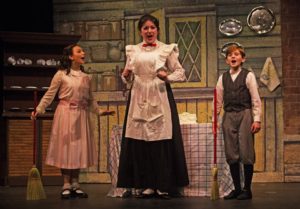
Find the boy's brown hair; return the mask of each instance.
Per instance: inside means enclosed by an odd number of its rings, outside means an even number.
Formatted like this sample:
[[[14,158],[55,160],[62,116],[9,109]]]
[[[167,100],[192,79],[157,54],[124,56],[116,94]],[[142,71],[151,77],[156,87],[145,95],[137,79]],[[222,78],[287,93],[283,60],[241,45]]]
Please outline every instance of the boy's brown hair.
[[[246,56],[244,49],[244,48],[235,44],[233,44],[229,46],[228,47],[226,51],[226,59],[227,57],[230,53],[231,53],[236,50],[239,50],[243,58]]]

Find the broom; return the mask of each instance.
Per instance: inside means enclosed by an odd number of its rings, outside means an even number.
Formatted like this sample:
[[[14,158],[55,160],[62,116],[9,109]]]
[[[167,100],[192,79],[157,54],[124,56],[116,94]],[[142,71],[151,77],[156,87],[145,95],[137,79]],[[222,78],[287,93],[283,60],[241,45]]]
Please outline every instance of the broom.
[[[214,91],[214,113],[213,118],[214,116],[213,129],[214,147],[214,166],[212,169],[212,177],[211,194],[211,200],[215,200],[219,199],[219,192],[218,177],[217,158],[217,120],[217,93],[215,88]]]
[[[34,118],[33,123],[33,165],[30,171],[29,170],[27,185],[27,195],[26,199],[29,200],[35,200],[46,199],[46,195],[42,184],[41,177],[39,171],[36,166],[36,160],[37,148],[36,144],[37,144],[36,124],[36,120]],[[36,112],[37,100],[37,91],[34,91],[34,112]]]

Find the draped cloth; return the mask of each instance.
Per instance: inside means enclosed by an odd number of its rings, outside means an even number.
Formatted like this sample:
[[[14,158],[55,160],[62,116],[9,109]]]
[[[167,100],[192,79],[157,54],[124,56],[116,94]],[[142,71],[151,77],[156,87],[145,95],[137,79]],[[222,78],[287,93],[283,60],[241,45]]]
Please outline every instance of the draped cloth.
[[[263,84],[267,86],[268,90],[271,92],[275,90],[280,84],[280,82],[277,71],[275,67],[271,58],[272,57],[268,57],[263,67],[262,71],[260,75],[260,80]]]

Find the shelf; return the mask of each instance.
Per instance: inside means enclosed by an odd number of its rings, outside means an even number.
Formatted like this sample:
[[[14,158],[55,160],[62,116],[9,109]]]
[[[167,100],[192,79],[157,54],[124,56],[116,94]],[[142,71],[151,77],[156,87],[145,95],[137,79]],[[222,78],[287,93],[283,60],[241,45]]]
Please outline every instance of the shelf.
[[[45,70],[43,69],[48,70],[56,70],[58,66],[54,66],[40,65],[13,65],[5,64],[3,67],[7,70],[25,70],[32,69]]]
[[[32,112],[26,112],[22,111],[24,112],[3,112],[2,117],[7,118],[26,118],[30,119],[31,113]],[[53,118],[54,113],[45,113],[45,114],[38,116],[38,117],[42,119],[47,118]]]
[[[32,91],[44,92],[48,90],[48,89],[41,87],[43,88],[29,88],[23,87],[19,88],[7,87],[3,87],[3,91],[6,92],[34,92]]]

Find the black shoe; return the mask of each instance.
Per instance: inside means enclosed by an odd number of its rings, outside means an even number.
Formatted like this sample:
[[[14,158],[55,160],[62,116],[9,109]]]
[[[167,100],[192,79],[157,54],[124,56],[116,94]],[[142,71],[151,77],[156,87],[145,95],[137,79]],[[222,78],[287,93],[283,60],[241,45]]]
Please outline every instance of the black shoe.
[[[241,193],[240,191],[234,190],[232,191],[228,194],[229,195],[224,196],[224,200],[236,199]]]
[[[179,192],[175,192],[177,193],[170,193],[170,197],[173,198],[182,198],[185,196]]]
[[[161,199],[168,200],[172,198],[167,194],[158,194],[157,197]]]
[[[121,197],[124,198],[131,198],[132,196],[132,192],[130,190],[126,190],[122,195]]]
[[[237,197],[238,200],[243,200],[252,199],[252,194],[251,190],[242,190],[242,191]]]
[[[136,198],[145,199],[149,199],[155,197],[155,196],[154,192],[153,194],[144,194],[142,193],[138,195],[135,195]]]
[[[159,190],[157,190],[156,193],[158,198],[166,200],[172,199],[171,198],[168,192],[163,192]]]
[[[72,195],[73,197],[84,198],[88,198],[88,194],[84,192],[80,189],[78,188],[74,188],[72,191]]]
[[[70,189],[63,189],[61,193],[61,199],[70,199],[72,197],[72,193]]]

